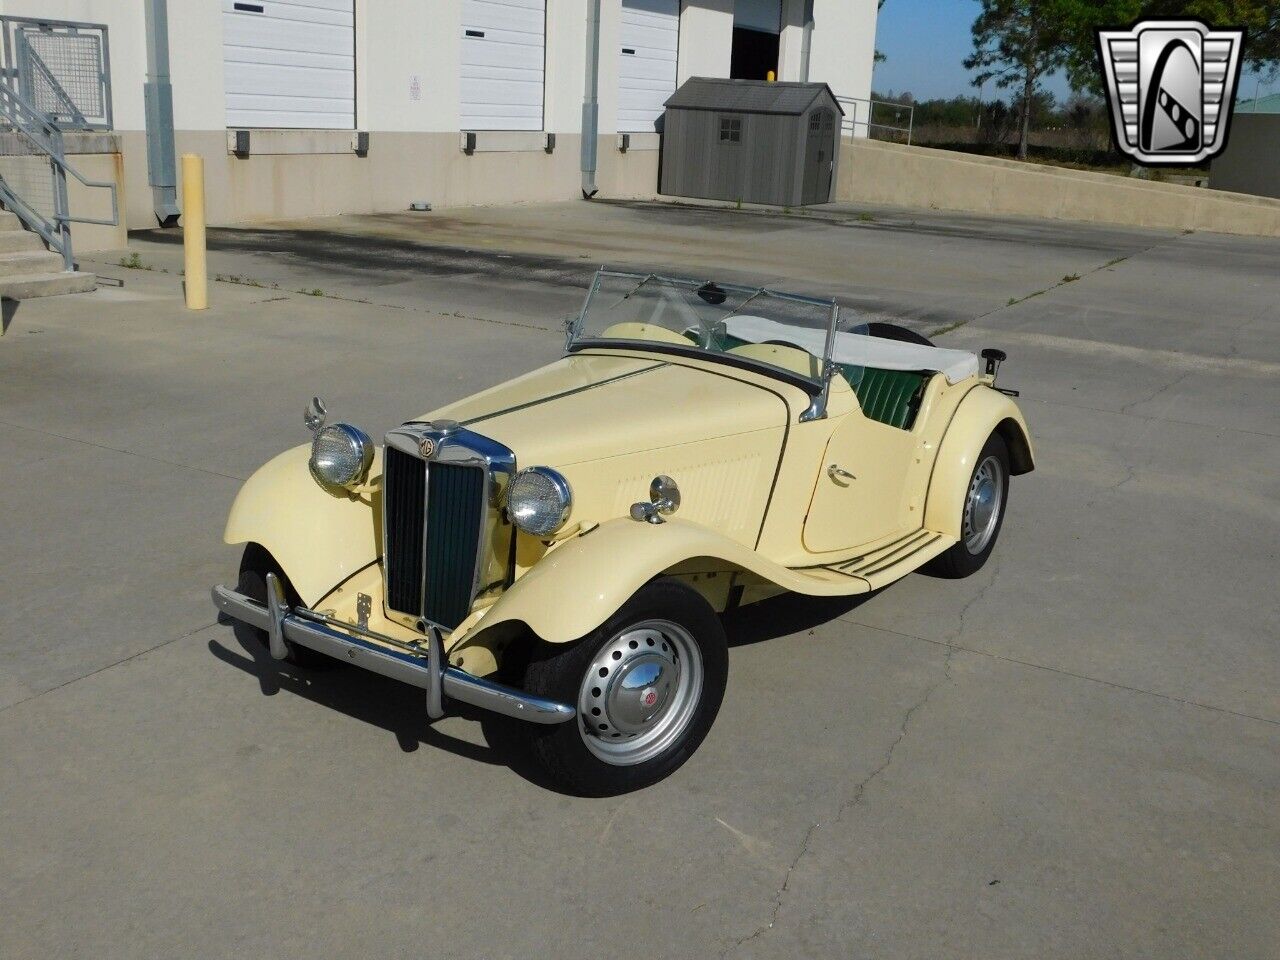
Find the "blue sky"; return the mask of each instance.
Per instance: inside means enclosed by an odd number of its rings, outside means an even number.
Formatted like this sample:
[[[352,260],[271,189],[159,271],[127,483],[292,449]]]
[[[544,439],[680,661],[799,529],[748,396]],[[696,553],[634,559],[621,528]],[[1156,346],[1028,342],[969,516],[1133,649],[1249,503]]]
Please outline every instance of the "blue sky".
[[[970,28],[981,7],[979,0],[887,0],[879,15],[876,47],[889,58],[875,68],[873,87],[879,93],[910,91],[917,99],[946,98],[958,95],[976,95],[979,90],[971,85],[971,75],[961,63],[972,50]],[[1070,92],[1064,77],[1054,75],[1044,85],[1060,100],[1065,100]],[[1257,76],[1246,75],[1241,78],[1238,98],[1254,97]],[[996,91],[989,84],[982,94],[987,99],[1008,97],[1009,91]],[[1261,93],[1280,92],[1280,81],[1264,82]]]

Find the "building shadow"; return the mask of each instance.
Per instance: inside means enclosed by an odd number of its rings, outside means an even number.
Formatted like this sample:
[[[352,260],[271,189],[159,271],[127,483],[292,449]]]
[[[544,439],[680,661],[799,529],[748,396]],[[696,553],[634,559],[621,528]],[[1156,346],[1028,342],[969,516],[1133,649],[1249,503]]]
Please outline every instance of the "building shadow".
[[[5,297],[0,299],[0,336],[4,335],[11,325],[17,313],[20,301]]]

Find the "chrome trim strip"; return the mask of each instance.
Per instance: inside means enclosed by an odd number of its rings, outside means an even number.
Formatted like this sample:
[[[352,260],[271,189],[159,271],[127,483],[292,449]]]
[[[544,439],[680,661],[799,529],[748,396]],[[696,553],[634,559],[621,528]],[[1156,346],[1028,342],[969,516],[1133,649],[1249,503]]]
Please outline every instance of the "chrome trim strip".
[[[463,427],[469,426],[509,414],[522,411],[533,407],[575,395],[640,375],[668,365],[667,361],[658,361],[646,367],[589,384],[539,398],[523,403],[484,414],[462,422]]]
[[[440,634],[433,630],[426,646],[409,644],[341,622],[306,608],[278,610],[281,638],[288,641],[427,691],[427,711],[433,718],[444,714],[443,696],[513,718],[541,724],[557,724],[575,718],[576,708],[490,681],[446,665]],[[273,612],[250,597],[218,585],[211,590],[214,605],[226,615],[262,630],[271,630]]]

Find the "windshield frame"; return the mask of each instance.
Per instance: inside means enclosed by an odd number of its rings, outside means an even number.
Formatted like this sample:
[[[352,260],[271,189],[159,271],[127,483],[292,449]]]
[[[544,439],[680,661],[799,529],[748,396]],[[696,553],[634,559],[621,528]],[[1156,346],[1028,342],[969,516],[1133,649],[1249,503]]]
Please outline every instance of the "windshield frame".
[[[588,309],[600,288],[602,279],[634,280],[636,284],[628,298],[647,283],[654,282],[696,291],[712,281],[660,275],[601,269],[594,275],[579,312],[565,321],[566,354],[594,348],[663,353],[716,362],[757,372],[794,385],[809,394],[813,401],[805,419],[813,419],[822,415],[834,365],[831,360],[840,309],[834,298],[819,298],[777,291],[763,287],[714,281],[714,285],[727,293],[740,295],[744,298],[738,307],[728,312],[722,320],[739,314],[743,306],[760,296],[767,296],[790,302],[815,306],[829,310],[823,356],[819,358],[819,378],[813,379],[752,358],[711,350],[692,344],[687,347],[678,344],[655,341],[593,337],[584,337],[581,333]]]

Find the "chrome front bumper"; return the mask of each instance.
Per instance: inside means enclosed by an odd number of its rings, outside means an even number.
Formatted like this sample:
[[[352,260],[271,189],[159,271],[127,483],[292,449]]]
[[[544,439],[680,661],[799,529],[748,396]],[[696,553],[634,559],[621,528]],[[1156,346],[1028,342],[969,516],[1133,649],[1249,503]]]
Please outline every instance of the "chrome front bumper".
[[[222,586],[212,588],[212,601],[222,613],[266,632],[271,657],[281,661],[289,655],[286,641],[426,690],[427,714],[434,720],[444,715],[444,696],[510,717],[541,724],[555,724],[571,720],[577,713],[572,706],[542,698],[471,675],[447,664],[440,633],[433,627],[423,642],[410,644],[350,625],[305,608],[289,608],[281,584],[275,576],[268,573],[268,602],[266,606],[245,595]]]

